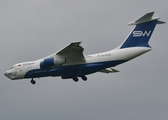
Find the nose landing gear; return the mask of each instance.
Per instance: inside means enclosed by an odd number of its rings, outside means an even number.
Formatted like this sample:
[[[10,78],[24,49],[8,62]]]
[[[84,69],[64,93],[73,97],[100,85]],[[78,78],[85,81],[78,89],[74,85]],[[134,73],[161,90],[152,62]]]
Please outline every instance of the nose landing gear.
[[[34,85],[35,83],[36,85],[36,81],[32,78],[30,82]]]

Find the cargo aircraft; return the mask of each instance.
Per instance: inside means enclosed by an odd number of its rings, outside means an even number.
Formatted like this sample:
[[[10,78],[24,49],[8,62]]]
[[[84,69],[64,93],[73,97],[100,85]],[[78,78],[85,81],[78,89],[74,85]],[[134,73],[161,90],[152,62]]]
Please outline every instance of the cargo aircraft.
[[[98,72],[109,73],[120,72],[112,67],[114,67],[120,64],[124,63],[145,53],[151,50],[152,49],[149,45],[148,43],[156,25],[157,24],[161,24],[165,23],[165,22],[158,20],[161,18],[157,17],[153,17],[154,12],[149,12],[137,20],[129,23],[127,24],[131,25],[135,25],[135,27],[128,36],[123,43],[116,48],[115,49],[100,53],[88,55],[84,55],[83,53],[84,49],[81,45],[81,41],[73,42],[71,43],[67,46],[55,53],[44,58],[38,60],[27,62],[18,63],[13,66],[13,67],[6,71],[4,75],[10,79],[12,80],[23,79],[25,78],[30,79],[32,84],[34,84],[37,82],[33,79],[35,78],[47,77],[50,76],[55,77],[59,76],[63,79],[72,79],[76,82],[77,82],[79,77],[85,81],[87,80],[86,74],[87,75]]]

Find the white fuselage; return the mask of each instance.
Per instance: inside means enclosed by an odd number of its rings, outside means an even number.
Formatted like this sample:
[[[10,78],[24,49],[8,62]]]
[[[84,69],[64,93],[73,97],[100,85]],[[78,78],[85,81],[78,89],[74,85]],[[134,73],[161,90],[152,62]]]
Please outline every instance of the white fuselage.
[[[87,64],[85,65],[90,64],[103,62],[118,61],[125,61],[125,62],[130,60],[134,58],[151,50],[151,48],[147,47],[133,47],[131,48],[120,49],[116,49],[109,51],[100,53],[89,55],[85,55],[85,59],[86,59],[85,63],[81,63],[75,64],[77,63],[66,64],[66,63],[60,66],[58,66],[59,68],[64,66],[69,67],[76,65]],[[41,72],[40,63],[42,60],[43,62],[43,59],[39,59],[39,60],[27,62],[24,62],[16,64],[10,69],[4,75],[13,80],[20,79],[26,78],[25,77],[26,74],[35,74],[35,72],[33,73],[31,73],[33,69],[34,70],[40,70]],[[109,67],[114,67],[114,66],[118,65],[117,63],[116,65],[108,66]],[[49,56],[47,57],[52,57],[54,54]],[[57,68],[57,66],[52,68],[50,69]],[[106,64],[104,67],[105,68],[107,68]],[[95,72],[99,71],[100,70],[96,70]],[[35,76],[38,77],[42,77],[40,76]],[[102,68],[101,66],[101,68],[100,71]]]

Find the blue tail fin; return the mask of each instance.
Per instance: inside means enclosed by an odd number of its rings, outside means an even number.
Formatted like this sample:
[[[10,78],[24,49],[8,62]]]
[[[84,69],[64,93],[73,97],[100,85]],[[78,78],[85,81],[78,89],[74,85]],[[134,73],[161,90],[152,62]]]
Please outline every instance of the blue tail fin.
[[[149,40],[153,32],[156,25],[157,24],[159,24],[166,23],[158,20],[160,18],[156,17],[158,18],[152,18],[152,17],[154,13],[155,12],[151,12],[146,14],[136,21],[130,22],[129,25],[136,25],[135,27],[129,35],[124,42],[120,47],[120,49],[124,48],[133,47],[150,47],[148,43]]]

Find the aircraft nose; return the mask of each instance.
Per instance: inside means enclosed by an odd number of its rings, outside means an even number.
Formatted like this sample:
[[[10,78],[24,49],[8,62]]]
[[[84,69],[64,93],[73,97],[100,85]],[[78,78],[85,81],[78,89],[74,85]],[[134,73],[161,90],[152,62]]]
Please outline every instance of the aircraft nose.
[[[7,73],[6,71],[4,75],[7,77]]]
[[[5,72],[4,76],[5,75],[8,79],[9,77],[9,76],[8,72]]]

